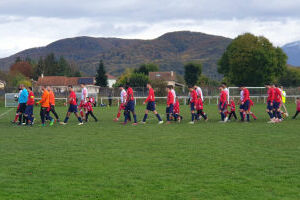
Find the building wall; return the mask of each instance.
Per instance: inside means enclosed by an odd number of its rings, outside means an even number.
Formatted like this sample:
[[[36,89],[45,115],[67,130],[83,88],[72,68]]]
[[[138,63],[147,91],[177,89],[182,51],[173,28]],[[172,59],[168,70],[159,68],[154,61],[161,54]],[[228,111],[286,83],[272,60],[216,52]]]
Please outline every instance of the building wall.
[[[116,80],[114,79],[108,79],[108,87],[112,88],[112,87],[116,82]]]

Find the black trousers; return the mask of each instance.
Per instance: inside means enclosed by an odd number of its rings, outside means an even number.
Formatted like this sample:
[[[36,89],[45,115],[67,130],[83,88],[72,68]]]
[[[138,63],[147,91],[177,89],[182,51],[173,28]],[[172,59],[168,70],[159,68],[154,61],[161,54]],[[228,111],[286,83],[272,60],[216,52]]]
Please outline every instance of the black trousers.
[[[237,118],[235,111],[231,111],[229,115],[229,119],[228,117],[229,121],[233,115],[236,120]]]
[[[198,114],[197,118],[199,118],[200,114],[206,121],[207,117],[204,113],[202,109],[201,109],[197,111],[197,116]]]
[[[52,116],[51,118],[49,111],[46,111],[49,109],[45,107],[41,107],[40,111],[40,115],[42,123],[43,125],[45,123],[45,119],[48,120],[52,121],[50,120],[52,120]]]
[[[300,111],[296,111],[295,116],[294,114],[293,119],[295,119],[300,112]]]
[[[57,120],[59,119],[59,117],[55,110],[55,105],[51,105],[50,108],[50,113],[51,111]]]
[[[97,123],[98,120],[97,119],[94,115],[92,111],[88,111],[86,114],[86,118],[85,119],[87,123],[88,121],[88,116],[91,115]]]

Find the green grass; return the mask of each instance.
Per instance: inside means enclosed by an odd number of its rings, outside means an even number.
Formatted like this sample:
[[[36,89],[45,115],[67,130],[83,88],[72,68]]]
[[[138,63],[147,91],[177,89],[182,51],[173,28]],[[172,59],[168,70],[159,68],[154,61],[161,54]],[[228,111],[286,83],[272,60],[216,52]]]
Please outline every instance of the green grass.
[[[253,110],[258,115],[259,119],[250,123],[231,122],[226,124],[217,123],[219,117],[216,106],[205,106],[210,119],[207,123],[203,122],[193,125],[186,124],[190,119],[189,111],[187,106],[180,106],[185,120],[180,124],[158,125],[155,117],[151,114],[148,124],[135,127],[130,125],[125,126],[112,121],[117,108],[96,108],[95,112],[101,122],[96,123],[92,121],[79,127],[74,116],[70,117],[70,123],[65,126],[56,125],[52,127],[39,127],[39,119],[34,127],[20,127],[10,124],[9,120],[13,119],[15,111],[13,110],[0,118],[0,200],[22,199],[27,200],[47,199],[51,200],[74,199],[201,199],[254,199],[300,199],[300,120],[289,119],[279,124],[267,124],[267,115],[265,111],[265,105],[256,105]],[[137,108],[139,121],[143,115],[144,106]],[[57,108],[61,117],[65,115],[66,107]],[[295,105],[289,105],[290,114],[294,114]],[[10,109],[0,108],[0,115]],[[165,107],[159,107],[159,111],[163,113]],[[38,108],[34,108],[37,116]]]

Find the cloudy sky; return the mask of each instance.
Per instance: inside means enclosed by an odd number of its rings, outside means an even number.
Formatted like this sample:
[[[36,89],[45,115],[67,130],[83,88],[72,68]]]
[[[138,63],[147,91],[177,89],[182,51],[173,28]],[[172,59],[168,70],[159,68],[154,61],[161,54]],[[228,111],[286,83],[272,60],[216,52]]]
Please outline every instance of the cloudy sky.
[[[155,38],[167,32],[173,31],[186,30],[196,31],[233,38],[242,33],[247,32],[251,32],[258,35],[263,35],[267,37],[276,45],[280,46],[287,43],[300,40],[300,0],[185,0],[83,0],[0,0],[0,58],[8,56],[25,49],[33,47],[43,46],[62,38],[81,36],[110,37],[149,39]]]

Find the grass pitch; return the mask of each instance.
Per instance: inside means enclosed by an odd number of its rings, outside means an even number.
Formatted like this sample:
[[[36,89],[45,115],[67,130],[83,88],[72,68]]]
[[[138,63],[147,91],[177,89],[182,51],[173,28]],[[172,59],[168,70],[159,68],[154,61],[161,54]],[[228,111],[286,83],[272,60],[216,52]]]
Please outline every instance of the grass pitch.
[[[47,199],[51,200],[74,199],[202,199],[296,199],[300,199],[300,115],[298,120],[289,119],[279,124],[267,124],[267,115],[265,111],[265,105],[256,105],[253,109],[259,119],[250,123],[231,122],[226,124],[220,124],[216,106],[211,105],[204,108],[209,117],[209,123],[201,122],[194,125],[189,125],[190,117],[188,106],[180,106],[184,119],[181,124],[157,125],[157,119],[150,113],[147,125],[130,126],[112,122],[118,108],[96,108],[95,113],[99,120],[97,124],[90,118],[90,122],[81,126],[77,126],[77,121],[73,115],[68,125],[62,126],[57,124],[52,127],[40,127],[38,118],[34,127],[19,127],[8,123],[14,118],[15,110],[0,108],[0,200],[7,200],[22,199],[27,200]],[[139,121],[143,118],[144,106],[137,107]],[[66,107],[57,108],[60,118],[64,118]],[[288,105],[290,114],[294,114],[295,105]],[[166,107],[160,106],[159,110],[162,114]],[[37,117],[40,108],[36,107],[35,112]]]

